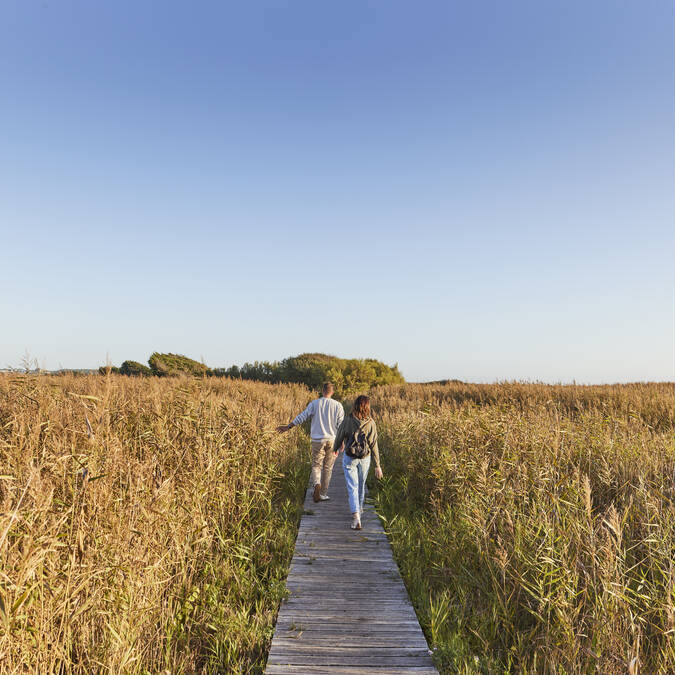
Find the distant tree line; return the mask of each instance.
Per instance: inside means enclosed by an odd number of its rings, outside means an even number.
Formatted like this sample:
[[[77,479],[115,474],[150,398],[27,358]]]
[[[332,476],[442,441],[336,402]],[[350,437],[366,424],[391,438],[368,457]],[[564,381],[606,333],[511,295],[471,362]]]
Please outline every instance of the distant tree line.
[[[98,370],[103,374],[111,372],[129,376],[154,376],[163,377],[181,375],[223,377],[237,378],[272,383],[302,383],[313,389],[318,389],[324,381],[333,381],[338,396],[343,396],[378,385],[405,383],[397,365],[389,366],[376,359],[345,359],[319,353],[307,353],[272,362],[258,361],[228,368],[210,368],[200,362],[178,354],[154,352],[150,357],[147,366],[138,362],[129,360],[123,362],[120,367],[103,366]]]

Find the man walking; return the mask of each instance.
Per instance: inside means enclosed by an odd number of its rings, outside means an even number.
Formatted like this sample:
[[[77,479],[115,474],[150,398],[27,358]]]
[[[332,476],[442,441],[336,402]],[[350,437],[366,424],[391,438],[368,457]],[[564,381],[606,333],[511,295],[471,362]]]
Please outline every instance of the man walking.
[[[332,399],[334,388],[332,383],[328,382],[323,385],[323,396],[310,402],[306,409],[294,418],[290,424],[277,427],[278,432],[283,433],[311,418],[312,482],[314,487],[313,498],[315,502],[328,500],[327,490],[330,483],[333,466],[337,454],[332,452],[333,443],[339,426],[344,418],[344,410],[342,404]]]

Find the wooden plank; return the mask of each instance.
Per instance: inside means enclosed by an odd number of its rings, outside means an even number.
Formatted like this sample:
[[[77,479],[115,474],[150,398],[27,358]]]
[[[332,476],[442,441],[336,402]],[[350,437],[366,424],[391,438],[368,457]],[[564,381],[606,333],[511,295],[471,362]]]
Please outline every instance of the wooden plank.
[[[343,636],[347,638],[354,636],[352,632],[354,627],[352,623],[341,623],[331,624],[304,622],[297,622],[279,621],[276,633],[279,637],[285,638],[292,637],[301,632],[308,634],[320,634],[333,635],[337,639]],[[360,629],[364,631],[366,635],[392,635],[401,633],[416,634],[423,640],[425,635],[415,625],[411,626],[407,624],[385,624],[360,625]]]
[[[286,584],[290,595],[281,603],[266,669],[268,675],[301,673],[317,675],[354,675],[366,673],[396,675],[412,674],[437,675],[430,656],[430,652],[392,554],[382,523],[370,504],[366,505],[362,519],[363,529],[355,532],[348,527],[351,520],[347,504],[343,473],[338,463],[334,471],[329,493],[331,501],[314,504],[308,489],[293,558]]]
[[[333,633],[302,633],[296,638],[284,638],[277,636],[275,640],[275,647],[292,647],[297,646],[305,648],[309,645],[313,647],[336,647],[340,646],[351,647],[361,642],[361,636],[355,637],[340,636]],[[427,642],[413,633],[395,633],[384,637],[367,635],[368,648],[392,647],[396,648],[403,644],[408,648],[428,649]]]
[[[369,675],[438,675],[438,671],[435,668],[426,666],[418,667],[407,667],[403,669],[387,667],[388,668],[382,668],[371,666],[365,671],[362,667],[344,666],[321,666],[313,665],[309,666],[288,664],[282,665],[276,665],[272,664],[267,667],[266,672],[270,675],[361,675],[365,673]]]
[[[315,582],[322,583],[327,588],[340,589],[347,589],[352,586],[384,585],[391,582],[400,587],[404,588],[400,579],[395,578],[396,569],[381,571],[376,574],[356,575],[342,574],[340,579],[335,578],[335,573],[331,566],[322,564],[319,560],[319,564],[301,565],[294,565],[289,574],[288,583]]]
[[[328,637],[320,639],[312,638],[306,640],[304,638],[297,640],[275,640],[274,651],[282,652],[304,650],[312,653],[323,648],[327,649],[362,650],[361,646],[354,647],[354,641],[332,640]],[[406,636],[402,636],[379,639],[368,635],[368,645],[366,649],[373,653],[395,649],[416,650],[424,654],[428,654],[428,647],[425,641]],[[400,646],[405,642],[405,647]]]
[[[337,594],[341,593],[341,598],[350,600],[359,599],[363,600],[364,596],[371,601],[399,601],[408,603],[408,597],[395,587],[379,588],[375,588],[371,586],[362,586],[364,587],[351,588],[347,591],[341,592],[340,589],[332,589]],[[321,596],[325,591],[324,587],[309,585],[302,585],[289,588],[289,595],[287,601],[296,600],[302,598],[310,601],[317,602],[316,598]],[[337,601],[337,597],[324,602]]]
[[[311,613],[300,611],[285,613],[286,620],[301,626],[306,622],[310,620],[324,624],[339,623],[352,626],[377,625],[384,625],[413,626],[418,625],[416,618],[413,617],[405,619],[388,619],[385,617],[378,617],[375,615],[366,615],[362,614],[349,616],[344,614],[340,616],[331,613],[321,612]]]
[[[400,589],[389,587],[383,589],[374,584],[361,586],[354,588],[348,587],[342,590],[338,587],[323,588],[317,585],[302,585],[289,588],[289,594],[282,604],[297,603],[301,597],[316,604],[320,602],[325,605],[336,604],[341,604],[345,598],[360,599],[361,603],[405,604],[412,606],[407,596]]]
[[[359,594],[351,598],[346,597],[341,598],[324,598],[317,602],[317,597],[297,596],[291,596],[282,603],[282,606],[290,609],[300,606],[306,606],[310,608],[316,608],[318,605],[321,609],[336,608],[349,612],[353,609],[359,609],[363,607],[364,603],[364,594]],[[413,609],[407,597],[402,596],[397,599],[377,599],[375,602],[375,596],[366,596],[365,600],[371,602],[373,606],[373,611],[378,612],[383,609],[386,610],[393,608]]]
[[[375,577],[350,581],[340,580],[323,581],[319,578],[315,578],[298,575],[294,575],[287,580],[287,589],[294,594],[297,588],[306,589],[310,592],[314,592],[318,598],[324,595],[323,590],[328,597],[342,597],[344,593],[367,591],[372,594],[397,591],[405,593],[404,587],[398,582],[382,577]]]
[[[322,606],[327,607],[338,603],[343,606],[348,606],[358,603],[363,603],[365,597],[371,602],[380,606],[380,604],[396,604],[412,608],[407,597],[403,595],[397,590],[389,594],[381,590],[377,592],[369,593],[369,588],[365,588],[343,594],[342,601],[334,599],[322,601]],[[283,604],[283,606],[298,606],[301,602],[311,606],[317,604],[316,595],[322,592],[320,589],[309,587],[304,587],[293,591],[289,597]]]
[[[400,657],[416,657],[429,654],[428,647],[409,647],[373,646],[363,647],[344,645],[331,646],[327,645],[320,645],[312,643],[312,655],[331,657],[343,655],[353,658],[364,656],[368,658],[383,657],[389,658]],[[307,644],[281,645],[275,644],[270,653],[270,659],[274,654],[275,658],[282,655],[293,656],[307,651]]]
[[[323,623],[301,622],[303,623],[290,622],[285,625],[278,624],[277,636],[286,637],[291,637],[316,634],[327,634],[337,636],[342,632],[351,636],[354,629],[354,624],[331,624],[330,627]],[[423,639],[423,635],[414,625],[400,624],[388,624],[371,624],[367,626],[359,626],[361,637],[374,637],[400,634],[411,637],[416,635]]]
[[[377,575],[365,577],[360,576],[349,579],[342,578],[340,579],[327,579],[321,575],[310,576],[298,572],[287,579],[287,587],[291,590],[297,586],[311,588],[316,588],[329,589],[333,591],[342,593],[353,589],[368,588],[371,592],[375,592],[381,589],[386,590],[391,590],[398,589],[402,593],[406,592],[399,580],[395,580],[382,575]]]
[[[335,635],[342,630],[349,635],[357,634],[364,640],[370,636],[375,636],[388,633],[404,634],[408,636],[412,637],[417,628],[413,621],[393,624],[388,622],[376,623],[354,622],[348,623],[344,622],[340,623],[327,622],[322,620],[314,623],[303,620],[302,623],[295,623],[295,627],[291,629],[291,623],[285,626],[281,626],[279,630],[286,631],[288,637],[289,631],[294,630],[295,634],[304,634],[303,639],[308,639],[309,632],[316,632],[322,630]],[[424,639],[423,633],[420,639]]]
[[[399,668],[410,666],[424,666],[430,658],[428,654],[423,656],[397,656],[389,657],[385,655],[363,655],[351,656],[343,654],[329,655],[316,654],[311,652],[289,655],[284,654],[277,656],[271,652],[267,664],[282,665],[346,665],[368,667],[373,666]]]

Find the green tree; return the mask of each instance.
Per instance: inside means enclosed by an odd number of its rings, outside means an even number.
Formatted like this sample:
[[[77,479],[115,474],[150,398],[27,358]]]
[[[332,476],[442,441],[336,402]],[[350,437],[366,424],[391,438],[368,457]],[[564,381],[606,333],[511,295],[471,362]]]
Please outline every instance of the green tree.
[[[119,368],[119,374],[130,376],[149,376],[153,374],[151,369],[141,363],[131,360],[125,360]]]
[[[168,353],[161,353],[155,352],[150,357],[148,361],[152,374],[159,376],[172,376],[184,374],[199,376],[203,376],[209,373],[209,369],[204,364],[183,355]]]

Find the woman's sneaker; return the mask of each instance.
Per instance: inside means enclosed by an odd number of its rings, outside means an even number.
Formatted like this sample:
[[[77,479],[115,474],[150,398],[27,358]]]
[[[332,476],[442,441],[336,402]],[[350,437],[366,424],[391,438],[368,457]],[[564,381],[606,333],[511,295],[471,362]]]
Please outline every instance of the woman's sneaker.
[[[351,525],[351,529],[356,530],[361,530],[362,528],[360,520],[360,518],[358,515],[354,515],[352,521]]]
[[[320,501],[326,501],[330,500],[330,497],[328,495],[320,494]]]

